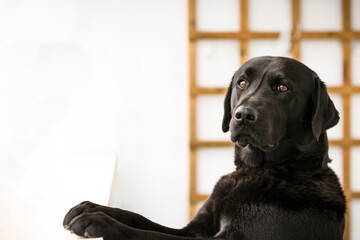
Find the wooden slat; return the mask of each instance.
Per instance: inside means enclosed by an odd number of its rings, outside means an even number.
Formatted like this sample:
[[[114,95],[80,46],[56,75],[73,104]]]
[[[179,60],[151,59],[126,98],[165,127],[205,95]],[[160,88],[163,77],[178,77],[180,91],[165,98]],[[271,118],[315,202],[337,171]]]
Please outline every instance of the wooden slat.
[[[314,32],[308,31],[306,32],[302,32],[301,37],[303,39],[346,39],[357,38],[357,34],[356,33],[344,32],[331,32],[333,31],[325,32]]]
[[[228,88],[208,88],[200,87],[202,88],[198,88],[192,89],[192,94],[197,95],[218,95],[220,94],[225,96],[227,89]]]
[[[352,192],[351,194],[351,198],[356,199],[360,199],[360,192]]]
[[[191,36],[196,32],[196,0],[188,0],[188,26],[189,36],[189,40],[191,40]]]
[[[346,198],[347,199],[346,203],[347,207],[347,212],[345,216],[345,222],[347,223],[345,226],[345,230],[343,238],[344,240],[348,240],[350,237],[350,230],[352,226],[350,225],[352,225],[350,217],[351,207],[351,198],[352,196],[350,190],[350,162],[350,148],[348,147],[343,147],[343,187]]]
[[[247,32],[248,34],[248,0],[239,0],[240,2],[240,20],[241,18],[240,25],[240,33],[246,34]]]
[[[351,31],[351,0],[342,0],[342,28],[344,32],[348,32]]]
[[[202,202],[208,199],[209,195],[205,194],[195,194],[192,199],[193,202],[195,203]]]
[[[247,34],[248,32],[248,0],[239,0],[240,2],[239,7],[240,5],[240,26],[241,34]],[[243,38],[240,38],[240,42],[241,60],[241,64],[242,64],[248,60],[248,43],[247,39]]]
[[[192,94],[191,94],[196,85],[196,56],[196,43],[194,42],[190,42],[189,45],[189,80],[190,78],[189,87],[190,87],[189,91],[190,95],[189,102],[190,117],[189,115],[190,124],[189,128],[190,132],[190,139],[195,141],[196,137],[196,98],[197,97]]]
[[[263,39],[273,39],[275,40],[279,38],[280,32],[211,32],[195,31],[195,30],[190,32],[190,40],[203,39],[237,39],[242,40]],[[356,31],[350,32],[338,32],[334,31],[322,32],[305,31],[297,34],[300,35],[294,35],[292,41],[296,41],[300,39],[347,39],[351,40],[356,39],[360,39],[360,32]]]
[[[192,89],[196,88],[196,42],[190,40],[189,43],[189,105],[189,133],[190,141],[196,141],[196,98],[191,93]],[[191,201],[192,197],[196,194],[196,186],[197,188],[196,179],[196,165],[197,167],[196,158],[196,152],[194,148],[190,148],[189,163],[190,168],[189,175],[189,198],[190,202],[189,213],[190,220],[195,214],[196,209],[196,205]],[[192,33],[196,28],[196,5],[195,0],[188,0],[188,15],[189,37]]]
[[[349,86],[337,87],[329,87],[327,88],[329,93],[339,94],[346,95],[359,94],[360,92],[360,87],[356,86],[352,86],[348,85]],[[345,69],[350,68],[350,66],[344,66],[344,70],[347,70]],[[351,78],[347,78],[347,80],[344,79],[344,81],[349,81],[350,79]],[[348,58],[347,63],[349,60]],[[349,64],[348,62],[347,64]]]
[[[276,39],[280,36],[278,32],[254,32],[250,33],[244,32],[210,32],[194,31],[193,33],[192,31],[190,38],[193,39],[200,39],[198,38],[205,39],[237,39],[241,40],[258,39]]]
[[[343,26],[342,26],[344,34],[347,38],[342,39],[343,55],[343,84],[344,88],[351,88],[351,47],[350,42],[351,36],[349,36],[351,28],[350,24],[351,20],[350,18],[351,14],[350,5],[350,0],[342,0],[342,18]],[[350,231],[353,226],[350,216],[351,208],[351,200],[352,196],[351,191],[351,165],[350,146],[344,146],[343,149],[343,186],[347,200],[348,198],[347,205],[348,210],[344,220],[349,224],[345,225],[344,239],[347,240],[350,238]],[[351,102],[350,95],[343,95],[343,140],[347,142],[351,141],[351,131],[350,127],[351,109]]]
[[[233,147],[234,145],[235,144],[229,141],[194,141],[192,142],[191,143],[191,147],[194,148],[199,148],[216,147]]]
[[[360,140],[349,139],[345,140],[346,139],[342,139],[340,140],[329,140],[329,144],[333,146],[349,147],[354,146],[360,146]]]
[[[292,3],[292,39],[291,56],[295,59],[299,60],[300,58],[300,39],[301,35],[300,22],[300,0],[293,0]]]
[[[241,64],[245,63],[248,59],[248,41],[246,40],[242,40],[240,43],[241,60],[240,59],[241,63],[239,64]]]
[[[195,195],[196,197],[197,193],[197,168],[196,153],[195,149],[191,149],[193,150],[190,150],[190,173],[189,171],[190,177],[190,191],[189,196],[190,204],[189,215],[189,219],[191,219],[195,216],[196,212],[196,202],[193,201]]]

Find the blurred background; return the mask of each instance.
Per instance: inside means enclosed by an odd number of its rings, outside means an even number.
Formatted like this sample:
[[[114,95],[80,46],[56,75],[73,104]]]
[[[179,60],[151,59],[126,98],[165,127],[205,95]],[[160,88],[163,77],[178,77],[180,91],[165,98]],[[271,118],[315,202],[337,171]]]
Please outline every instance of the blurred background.
[[[341,116],[341,122],[329,132],[331,165],[338,175],[345,189],[349,201],[348,227],[344,239],[360,239],[360,230],[353,227],[360,223],[360,113],[360,0],[111,0],[74,0],[50,1],[0,0],[0,133],[0,198],[22,194],[31,197],[47,196],[54,197],[83,193],[94,191],[92,196],[106,194],[104,201],[110,205],[138,212],[155,221],[171,227],[183,227],[211,191],[218,177],[234,170],[232,144],[228,142],[230,136],[221,132],[223,96],[232,75],[244,61],[255,56],[268,55],[293,57],[300,60],[314,70],[327,85],[332,98]],[[109,178],[95,192],[89,183]],[[74,184],[73,190],[66,192]]]

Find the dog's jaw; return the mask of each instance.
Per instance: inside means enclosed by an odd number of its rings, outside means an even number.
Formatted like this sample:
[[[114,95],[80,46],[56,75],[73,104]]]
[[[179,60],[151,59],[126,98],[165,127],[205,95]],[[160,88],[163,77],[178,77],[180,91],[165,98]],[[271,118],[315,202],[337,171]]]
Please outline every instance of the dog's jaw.
[[[237,168],[249,167],[252,168],[258,168],[280,166],[294,167],[298,169],[308,168],[315,169],[327,166],[327,162],[329,161],[328,154],[328,142],[326,133],[323,133],[318,141],[314,138],[308,142],[300,145],[293,139],[285,138],[281,139],[279,143],[272,151],[266,152],[250,144],[243,146],[236,143],[235,146],[235,164]],[[301,156],[300,160],[295,157],[294,156]]]
[[[233,135],[232,134],[231,139],[238,147],[243,148],[249,148],[250,150],[254,148],[258,148],[260,150],[264,152],[270,152],[276,149],[277,145],[278,145],[276,142],[262,143],[255,139],[258,139],[256,138],[251,135],[245,135],[239,134],[241,135]]]
[[[264,159],[264,152],[259,149],[252,146],[252,145],[249,144],[244,147],[239,146],[235,144],[235,165],[238,167],[244,166],[249,167],[260,167]]]

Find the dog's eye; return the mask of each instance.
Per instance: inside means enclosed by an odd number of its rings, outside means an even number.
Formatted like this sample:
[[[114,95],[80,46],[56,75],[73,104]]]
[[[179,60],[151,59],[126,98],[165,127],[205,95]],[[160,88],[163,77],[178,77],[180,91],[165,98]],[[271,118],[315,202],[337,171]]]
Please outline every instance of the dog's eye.
[[[279,92],[287,92],[288,91],[288,87],[286,85],[282,84],[278,86],[277,89]]]
[[[244,89],[248,86],[248,82],[244,80],[239,80],[237,84],[239,88]]]

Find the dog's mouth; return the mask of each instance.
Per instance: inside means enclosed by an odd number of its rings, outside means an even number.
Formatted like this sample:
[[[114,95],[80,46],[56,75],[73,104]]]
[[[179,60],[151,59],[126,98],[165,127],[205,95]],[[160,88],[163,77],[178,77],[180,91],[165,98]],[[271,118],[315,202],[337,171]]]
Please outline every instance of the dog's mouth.
[[[235,143],[238,147],[242,148],[247,147],[251,149],[255,147],[265,152],[269,152],[273,151],[276,147],[276,143],[259,143],[256,139],[249,135],[241,135],[236,138]]]

